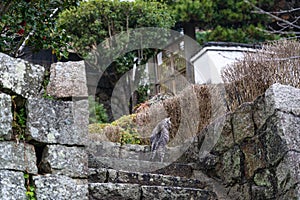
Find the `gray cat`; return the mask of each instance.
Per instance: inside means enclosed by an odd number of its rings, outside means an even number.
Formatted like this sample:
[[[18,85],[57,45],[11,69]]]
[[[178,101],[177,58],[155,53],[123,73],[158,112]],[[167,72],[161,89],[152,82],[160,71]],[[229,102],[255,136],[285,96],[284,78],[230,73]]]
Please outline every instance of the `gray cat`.
[[[163,162],[163,160],[165,152],[165,148],[167,144],[169,141],[169,130],[171,126],[171,122],[170,117],[168,118],[166,118],[159,122],[153,130],[150,138],[152,155],[151,158],[153,160],[158,152],[160,155],[160,161]]]

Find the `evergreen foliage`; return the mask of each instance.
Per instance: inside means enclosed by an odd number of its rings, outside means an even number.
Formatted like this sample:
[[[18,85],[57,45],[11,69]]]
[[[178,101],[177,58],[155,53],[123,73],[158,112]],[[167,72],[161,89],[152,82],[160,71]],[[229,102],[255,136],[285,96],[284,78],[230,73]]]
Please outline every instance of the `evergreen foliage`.
[[[169,10],[165,4],[154,2],[146,2],[138,0],[133,2],[114,0],[92,0],[85,2],[81,2],[80,6],[71,8],[61,13],[57,24],[60,30],[65,30],[72,40],[71,43],[76,52],[84,55],[91,50],[96,48],[98,44],[115,35],[127,30],[142,27],[154,27],[171,28],[175,23]],[[131,60],[133,56],[128,56]]]
[[[69,0],[65,1],[59,0],[42,0],[38,1],[32,0],[4,0],[0,2],[0,51],[15,57],[20,55],[22,46],[26,45],[31,47],[35,50],[46,49],[53,49],[53,53],[57,53],[58,56],[66,56],[67,52],[65,48],[61,48],[66,46],[66,41],[68,41],[68,36],[62,29],[57,35],[57,28],[55,22],[60,12],[69,7],[78,5],[79,0]]]
[[[170,7],[175,14],[177,21],[185,30],[185,24],[195,27],[194,32],[197,27],[200,32],[197,32],[195,36],[200,44],[210,41],[238,42],[245,43],[252,43],[275,39],[274,35],[267,34],[264,31],[271,21],[268,17],[253,13],[253,7],[243,0],[230,0],[226,1],[220,0],[213,1],[205,0],[198,1],[186,0],[178,0],[170,3]],[[253,0],[252,3],[260,6],[269,7],[273,7],[273,1],[269,0],[258,0],[260,1]],[[186,34],[193,37],[190,33]]]
[[[89,111],[90,115],[89,118],[89,122],[90,124],[95,123],[104,123],[108,122],[108,116],[105,108],[104,108],[103,104],[98,103],[98,99],[94,100],[94,98],[90,97],[89,97]]]

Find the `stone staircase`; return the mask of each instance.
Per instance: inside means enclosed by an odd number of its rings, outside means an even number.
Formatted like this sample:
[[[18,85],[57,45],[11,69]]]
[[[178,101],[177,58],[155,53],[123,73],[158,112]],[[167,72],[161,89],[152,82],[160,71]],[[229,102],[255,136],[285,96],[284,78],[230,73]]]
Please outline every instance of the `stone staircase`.
[[[88,147],[89,155],[89,200],[102,200],[109,199],[118,200],[131,199],[135,200],[160,199],[205,200],[209,200],[220,199],[213,190],[213,187],[208,180],[193,178],[193,172],[192,165],[183,163],[173,162],[158,162],[149,160],[148,157],[149,150],[147,146],[133,145],[119,146],[118,144],[109,142],[100,142]],[[172,149],[169,148],[166,154],[171,154]]]
[[[103,168],[96,169],[90,168],[89,175],[89,200],[116,199],[138,199],[136,200],[145,199],[198,199],[209,200],[218,199],[216,195],[212,190],[212,189],[206,182],[194,179],[176,176],[151,173],[130,172],[128,171],[118,170]]]

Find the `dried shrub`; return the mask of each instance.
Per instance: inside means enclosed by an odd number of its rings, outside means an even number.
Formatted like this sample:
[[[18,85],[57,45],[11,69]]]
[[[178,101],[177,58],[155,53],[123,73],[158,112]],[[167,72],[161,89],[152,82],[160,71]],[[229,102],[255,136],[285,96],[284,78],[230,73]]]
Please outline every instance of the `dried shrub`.
[[[98,127],[102,125],[89,125],[90,129],[103,135],[110,141],[115,142],[128,143],[149,144],[149,139],[153,129],[161,120],[167,117],[171,117],[172,125],[170,131],[170,141],[169,146],[174,146],[181,145],[184,141],[188,140],[196,135],[214,119],[224,114],[224,110],[223,97],[219,85],[191,85],[183,90],[180,94],[172,97],[155,102],[145,109],[141,109],[138,113],[131,115],[124,116],[108,125],[104,125],[100,128]]]
[[[136,120],[138,132],[142,140],[144,140],[148,141],[153,130],[157,123],[166,117],[167,117],[167,113],[164,110],[164,108],[162,102],[160,102],[153,104],[149,109],[145,110],[144,110],[136,114]]]
[[[112,124],[105,124],[93,123],[95,124],[91,124],[88,126],[89,132],[89,137],[91,140],[100,141],[107,141],[118,142],[121,138],[121,132],[120,127],[111,125]]]
[[[245,53],[243,59],[226,68],[222,72],[222,78],[225,84],[226,92],[226,102],[229,110],[233,110],[243,103],[252,101],[256,98],[264,93],[272,84],[277,83],[288,85],[298,88],[300,88],[300,45],[299,41],[289,40],[280,40],[263,45],[256,53]]]
[[[168,99],[164,101],[163,100],[163,104],[165,111],[166,111],[168,116],[171,117],[171,122],[172,124],[170,130],[170,140],[174,140],[173,139],[176,135],[176,133],[179,127],[181,119],[181,109],[180,98],[179,96],[175,96],[175,97]]]
[[[195,93],[196,93],[199,105],[199,118],[198,131],[200,131],[207,125],[211,118],[211,95],[209,90],[208,85],[195,85],[194,87]]]
[[[149,137],[156,124],[165,117],[171,117],[172,126],[170,132],[170,146],[175,146],[180,144],[184,141],[194,136],[210,123],[214,119],[225,113],[224,92],[220,92],[222,87],[218,85],[192,85],[186,88],[179,94],[171,98],[166,99],[158,103],[154,104],[148,109],[138,113],[136,118],[139,123],[139,132],[144,133],[144,138]]]
[[[121,128],[119,126],[109,125],[110,126],[106,126],[103,130],[103,132],[105,135],[109,140],[110,141],[115,142],[119,142],[121,139]]]

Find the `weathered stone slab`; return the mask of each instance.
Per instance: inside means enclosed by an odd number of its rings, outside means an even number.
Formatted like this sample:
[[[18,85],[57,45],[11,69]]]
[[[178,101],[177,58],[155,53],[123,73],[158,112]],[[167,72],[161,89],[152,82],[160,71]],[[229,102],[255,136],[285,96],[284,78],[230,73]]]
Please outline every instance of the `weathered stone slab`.
[[[70,147],[59,145],[47,145],[43,152],[42,160],[40,166],[43,171],[47,173],[57,174],[61,175],[65,175],[74,178],[87,178],[88,172],[88,157],[84,147]]]
[[[202,189],[206,187],[205,183],[198,180],[193,179],[189,179],[182,177],[158,174],[143,173],[139,173],[133,172],[132,173],[124,171],[118,171],[118,175],[117,180],[118,182],[129,183],[134,183],[144,185],[159,185],[164,186],[183,187],[200,188]]]
[[[255,109],[253,114],[253,118],[256,125],[259,130],[264,124],[265,124],[267,119],[272,115],[274,114],[275,110],[279,110],[285,112],[289,112],[299,116],[300,114],[300,89],[285,85],[277,84],[273,84],[265,93],[265,94],[254,101],[254,107]]]
[[[0,84],[4,89],[8,89],[26,98],[31,97],[37,96],[41,87],[41,84],[43,80],[44,72],[44,68],[41,66],[32,64],[20,59],[16,59],[2,53],[0,53]]]
[[[245,184],[236,184],[226,188],[225,191],[226,195],[227,193],[225,200],[251,200],[253,199],[251,194],[249,194],[250,188],[251,186],[247,183]],[[221,200],[223,200],[222,198]]]
[[[98,168],[100,169],[93,168],[89,168],[89,172],[88,181],[91,183],[102,183],[107,182],[108,178],[108,169],[104,168]]]
[[[27,108],[27,126],[30,137],[34,140],[43,143],[49,143],[75,145],[85,145],[87,140],[88,124],[88,100],[82,100],[73,102],[69,101],[67,102],[50,100],[41,98],[34,98],[28,99]]]
[[[70,178],[66,176],[60,175],[51,175],[47,174],[49,175],[43,175],[33,176],[33,178],[34,184],[36,188],[35,192],[38,200],[68,200],[66,199],[75,200],[88,200],[88,185],[86,184],[82,185],[77,183],[77,181]]]
[[[110,183],[93,183],[89,184],[89,200],[102,200],[106,199],[121,200],[140,200],[141,198],[140,186],[137,184],[130,184]]]
[[[27,171],[30,173],[35,174],[38,172],[36,164],[36,156],[34,146],[29,144],[20,143],[18,144],[14,142],[4,141],[0,143],[0,169],[5,169],[21,171]]]
[[[92,157],[94,166],[89,165],[89,167],[99,167],[112,168],[116,170],[132,171],[141,172],[152,172],[166,167],[170,165],[172,163],[160,162],[154,162],[142,160],[127,159],[112,157]],[[98,163],[97,164],[97,165],[94,164]]]
[[[226,152],[221,156],[220,163],[217,165],[216,170],[217,175],[223,180],[225,184],[229,184],[236,181],[241,179],[242,172],[241,171],[241,162],[242,164],[241,155],[241,151],[238,146],[234,146],[234,147]]]
[[[120,143],[116,143],[103,141],[100,142],[90,141],[88,147],[88,151],[94,155],[95,156],[107,157],[122,158],[128,158],[137,159],[147,156],[145,155],[146,151],[146,147],[143,145],[125,145],[121,146]],[[148,152],[149,154],[149,149]]]
[[[219,137],[216,143],[213,148],[213,151],[216,152],[220,153],[226,151],[234,145],[234,140],[233,136],[232,123],[231,125],[233,115],[230,113],[223,116],[224,120],[221,129]],[[214,129],[210,130],[208,131],[214,131]],[[215,123],[214,121],[213,123]],[[210,127],[209,125],[208,127]],[[214,128],[213,126],[212,128]]]
[[[99,168],[101,169],[94,169],[90,171],[89,178],[89,183],[102,183],[106,182],[119,183],[127,183],[145,185],[171,186],[175,187],[176,186],[184,187],[199,188],[203,189],[207,187],[206,182],[194,179],[190,179],[188,178],[161,174],[149,173],[129,172],[120,170],[120,171],[115,170],[111,169]]]
[[[164,199],[203,199],[216,200],[218,199],[215,193],[206,190],[190,188],[175,187],[161,186],[142,186],[142,198],[143,200]]]
[[[266,106],[270,108],[271,110],[275,110],[275,109],[287,112],[292,112],[297,115],[300,115],[300,89],[285,85],[278,84],[274,84],[267,90],[265,94],[266,102]]]
[[[298,152],[293,151],[289,151],[285,156],[283,160],[278,166],[276,170],[277,184],[278,189],[280,193],[285,194],[283,199],[299,199],[300,195],[299,185],[300,181],[300,164],[299,166],[300,160],[300,153]],[[298,187],[294,187],[297,186],[298,184]]]
[[[300,151],[300,114],[299,116],[295,116],[295,115],[283,112],[277,112],[275,116],[277,119],[277,126],[278,134],[285,142],[288,148],[288,149],[292,149]]]
[[[252,103],[244,103],[234,112],[232,122],[233,129],[234,139],[236,143],[239,143],[244,139],[248,137],[253,137],[255,133],[254,127],[254,123],[252,119]]]
[[[154,161],[151,158],[150,146],[148,145],[139,145],[129,144],[121,145],[118,143],[109,142],[105,141],[101,141],[94,142],[96,141],[90,141],[88,144],[88,152],[94,156],[95,157],[108,157],[124,159],[138,160],[145,161]],[[165,151],[164,162],[174,162],[180,156],[178,155],[182,155],[187,148],[186,147],[191,144],[189,142],[188,144],[174,147],[166,147]]]
[[[47,87],[47,93],[52,96],[59,97],[57,98],[70,97],[87,97],[88,95],[88,91],[87,87],[86,78],[85,66],[84,61],[73,62],[69,61],[71,62],[61,62],[55,63],[51,65],[50,74],[50,82],[48,86]]]
[[[22,172],[18,172],[5,170],[0,170],[0,195],[1,199],[6,200],[26,200],[26,192],[24,175]]]
[[[256,173],[253,179],[255,184],[258,186],[269,187],[273,186],[272,185],[272,178],[273,174],[271,174],[271,172],[267,169],[263,170],[262,170]]]
[[[266,149],[266,158],[269,164],[275,164],[279,162],[285,155],[288,150],[295,150],[299,151],[300,149],[299,145],[300,141],[300,118],[292,114],[278,111],[271,116],[266,124],[262,128],[259,132],[262,141]]]
[[[244,173],[246,178],[249,179],[253,176],[255,171],[260,168],[265,168],[267,164],[264,152],[263,145],[258,139],[253,139],[248,142],[244,143],[241,148],[244,155]]]
[[[11,110],[12,102],[11,103],[11,98],[9,95],[2,93],[0,93],[0,138],[6,140],[10,140],[12,137],[12,122],[13,118]]]

